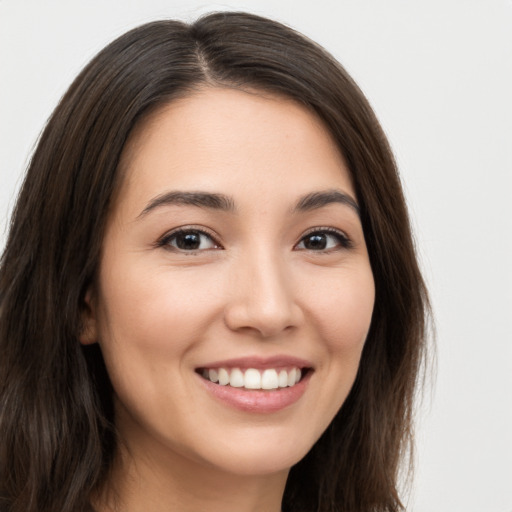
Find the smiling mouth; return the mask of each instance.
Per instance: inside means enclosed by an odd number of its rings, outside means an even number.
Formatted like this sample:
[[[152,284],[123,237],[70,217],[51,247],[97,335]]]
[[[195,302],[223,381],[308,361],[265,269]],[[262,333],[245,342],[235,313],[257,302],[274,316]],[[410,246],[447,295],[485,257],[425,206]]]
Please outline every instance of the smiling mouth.
[[[277,390],[285,388],[293,387],[301,381],[312,369],[310,368],[290,367],[284,368],[268,368],[263,370],[252,368],[243,369],[239,368],[228,368],[220,367],[218,368],[199,368],[196,372],[204,378],[204,379],[221,386],[227,386],[249,390]]]

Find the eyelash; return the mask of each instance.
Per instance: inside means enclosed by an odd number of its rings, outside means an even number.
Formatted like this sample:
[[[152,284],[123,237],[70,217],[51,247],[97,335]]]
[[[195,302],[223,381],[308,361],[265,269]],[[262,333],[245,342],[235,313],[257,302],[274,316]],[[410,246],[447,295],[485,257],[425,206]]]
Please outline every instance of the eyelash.
[[[224,249],[213,234],[203,228],[191,226],[179,228],[165,235],[157,242],[156,246],[165,248],[186,254],[196,254],[202,251],[216,249]],[[342,249],[349,249],[353,247],[352,242],[346,234],[339,230],[329,227],[317,227],[306,232],[294,246],[295,248],[309,237],[315,234],[332,236],[337,239],[339,247],[315,250],[305,248],[299,250],[307,250],[318,253],[327,253]],[[180,235],[192,234],[191,233],[203,235],[209,238],[215,247],[204,249],[194,249],[188,250],[179,248],[171,245],[171,241]]]
[[[315,227],[304,234],[299,241],[295,246],[295,247],[301,243],[307,238],[313,235],[317,234],[333,236],[337,241],[340,247],[324,249],[316,250],[311,250],[312,252],[323,253],[327,253],[342,249],[351,249],[353,246],[353,244],[349,237],[343,232],[337,229],[330,227]],[[305,248],[304,250],[309,250]]]
[[[217,242],[215,236],[211,233],[203,228],[188,226],[176,229],[165,235],[157,242],[156,246],[166,248],[186,254],[196,254],[201,251],[215,249],[222,249],[221,244]],[[198,249],[192,250],[180,249],[171,245],[171,241],[180,235],[192,234],[191,233],[202,235],[207,237],[211,240],[215,247],[207,249]]]

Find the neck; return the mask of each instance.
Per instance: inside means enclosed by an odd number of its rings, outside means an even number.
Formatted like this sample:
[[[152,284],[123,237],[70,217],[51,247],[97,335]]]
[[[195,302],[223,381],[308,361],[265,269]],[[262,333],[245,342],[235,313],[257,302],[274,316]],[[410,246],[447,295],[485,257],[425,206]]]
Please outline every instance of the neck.
[[[111,475],[95,505],[98,512],[144,512],[148,510],[155,512],[195,512],[199,510],[207,510],[211,512],[280,512],[282,499],[288,471],[262,475],[241,475],[225,472],[200,461],[193,460],[177,453],[164,450],[156,451],[134,450],[127,447],[120,447]]]

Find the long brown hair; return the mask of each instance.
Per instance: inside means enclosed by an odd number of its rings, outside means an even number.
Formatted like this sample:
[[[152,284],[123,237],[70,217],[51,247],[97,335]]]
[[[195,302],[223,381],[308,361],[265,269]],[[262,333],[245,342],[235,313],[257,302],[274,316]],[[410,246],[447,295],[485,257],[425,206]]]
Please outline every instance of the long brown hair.
[[[361,216],[376,287],[376,300],[371,326],[354,386],[331,425],[302,461],[291,469],[283,500],[283,510],[291,512],[388,512],[402,510],[396,484],[403,457],[411,446],[413,401],[425,347],[425,315],[428,309],[426,291],[417,264],[406,207],[394,159],[380,125],[363,94],[342,67],[318,45],[279,23],[245,13],[219,13],[206,16],[190,25],[175,21],[155,21],[128,32],[101,51],[74,81],[49,120],[31,160],[14,212],[0,268],[0,511],[5,512],[77,512],[90,510],[89,499],[107,477],[116,446],[111,387],[98,346],[82,347],[79,342],[84,293],[96,274],[109,206],[122,178],[117,167],[127,139],[138,122],[152,111],[201,85],[258,89],[284,95],[315,111],[334,137],[349,166],[361,209]]]

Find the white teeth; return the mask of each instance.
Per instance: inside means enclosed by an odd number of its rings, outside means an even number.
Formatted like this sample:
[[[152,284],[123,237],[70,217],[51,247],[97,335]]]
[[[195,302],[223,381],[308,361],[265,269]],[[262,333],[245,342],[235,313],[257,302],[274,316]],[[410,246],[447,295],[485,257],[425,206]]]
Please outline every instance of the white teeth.
[[[255,369],[247,369],[244,376],[245,383],[244,387],[248,389],[261,389],[261,375],[259,371]]]
[[[236,368],[231,371],[230,378],[230,386],[235,387],[244,387],[244,375],[240,369]]]
[[[269,390],[270,389],[278,389],[278,378],[277,371],[273,369],[266,369],[263,373],[261,379],[261,388]]]
[[[269,390],[293,386],[300,381],[302,373],[300,368],[293,368],[288,371],[284,369],[279,370],[273,369],[266,369],[262,371],[252,368],[243,371],[239,368],[234,368],[230,370],[223,368],[217,368],[213,369],[204,369],[201,373],[204,377],[212,382],[224,386],[229,385],[232,387],[256,390],[260,389]]]
[[[294,367],[288,374],[288,380],[287,384],[288,386],[292,386],[295,384],[296,376],[296,370]]]
[[[219,384],[221,385],[225,385],[229,384],[230,378],[230,377],[226,369],[222,368],[221,367],[218,371]]]

